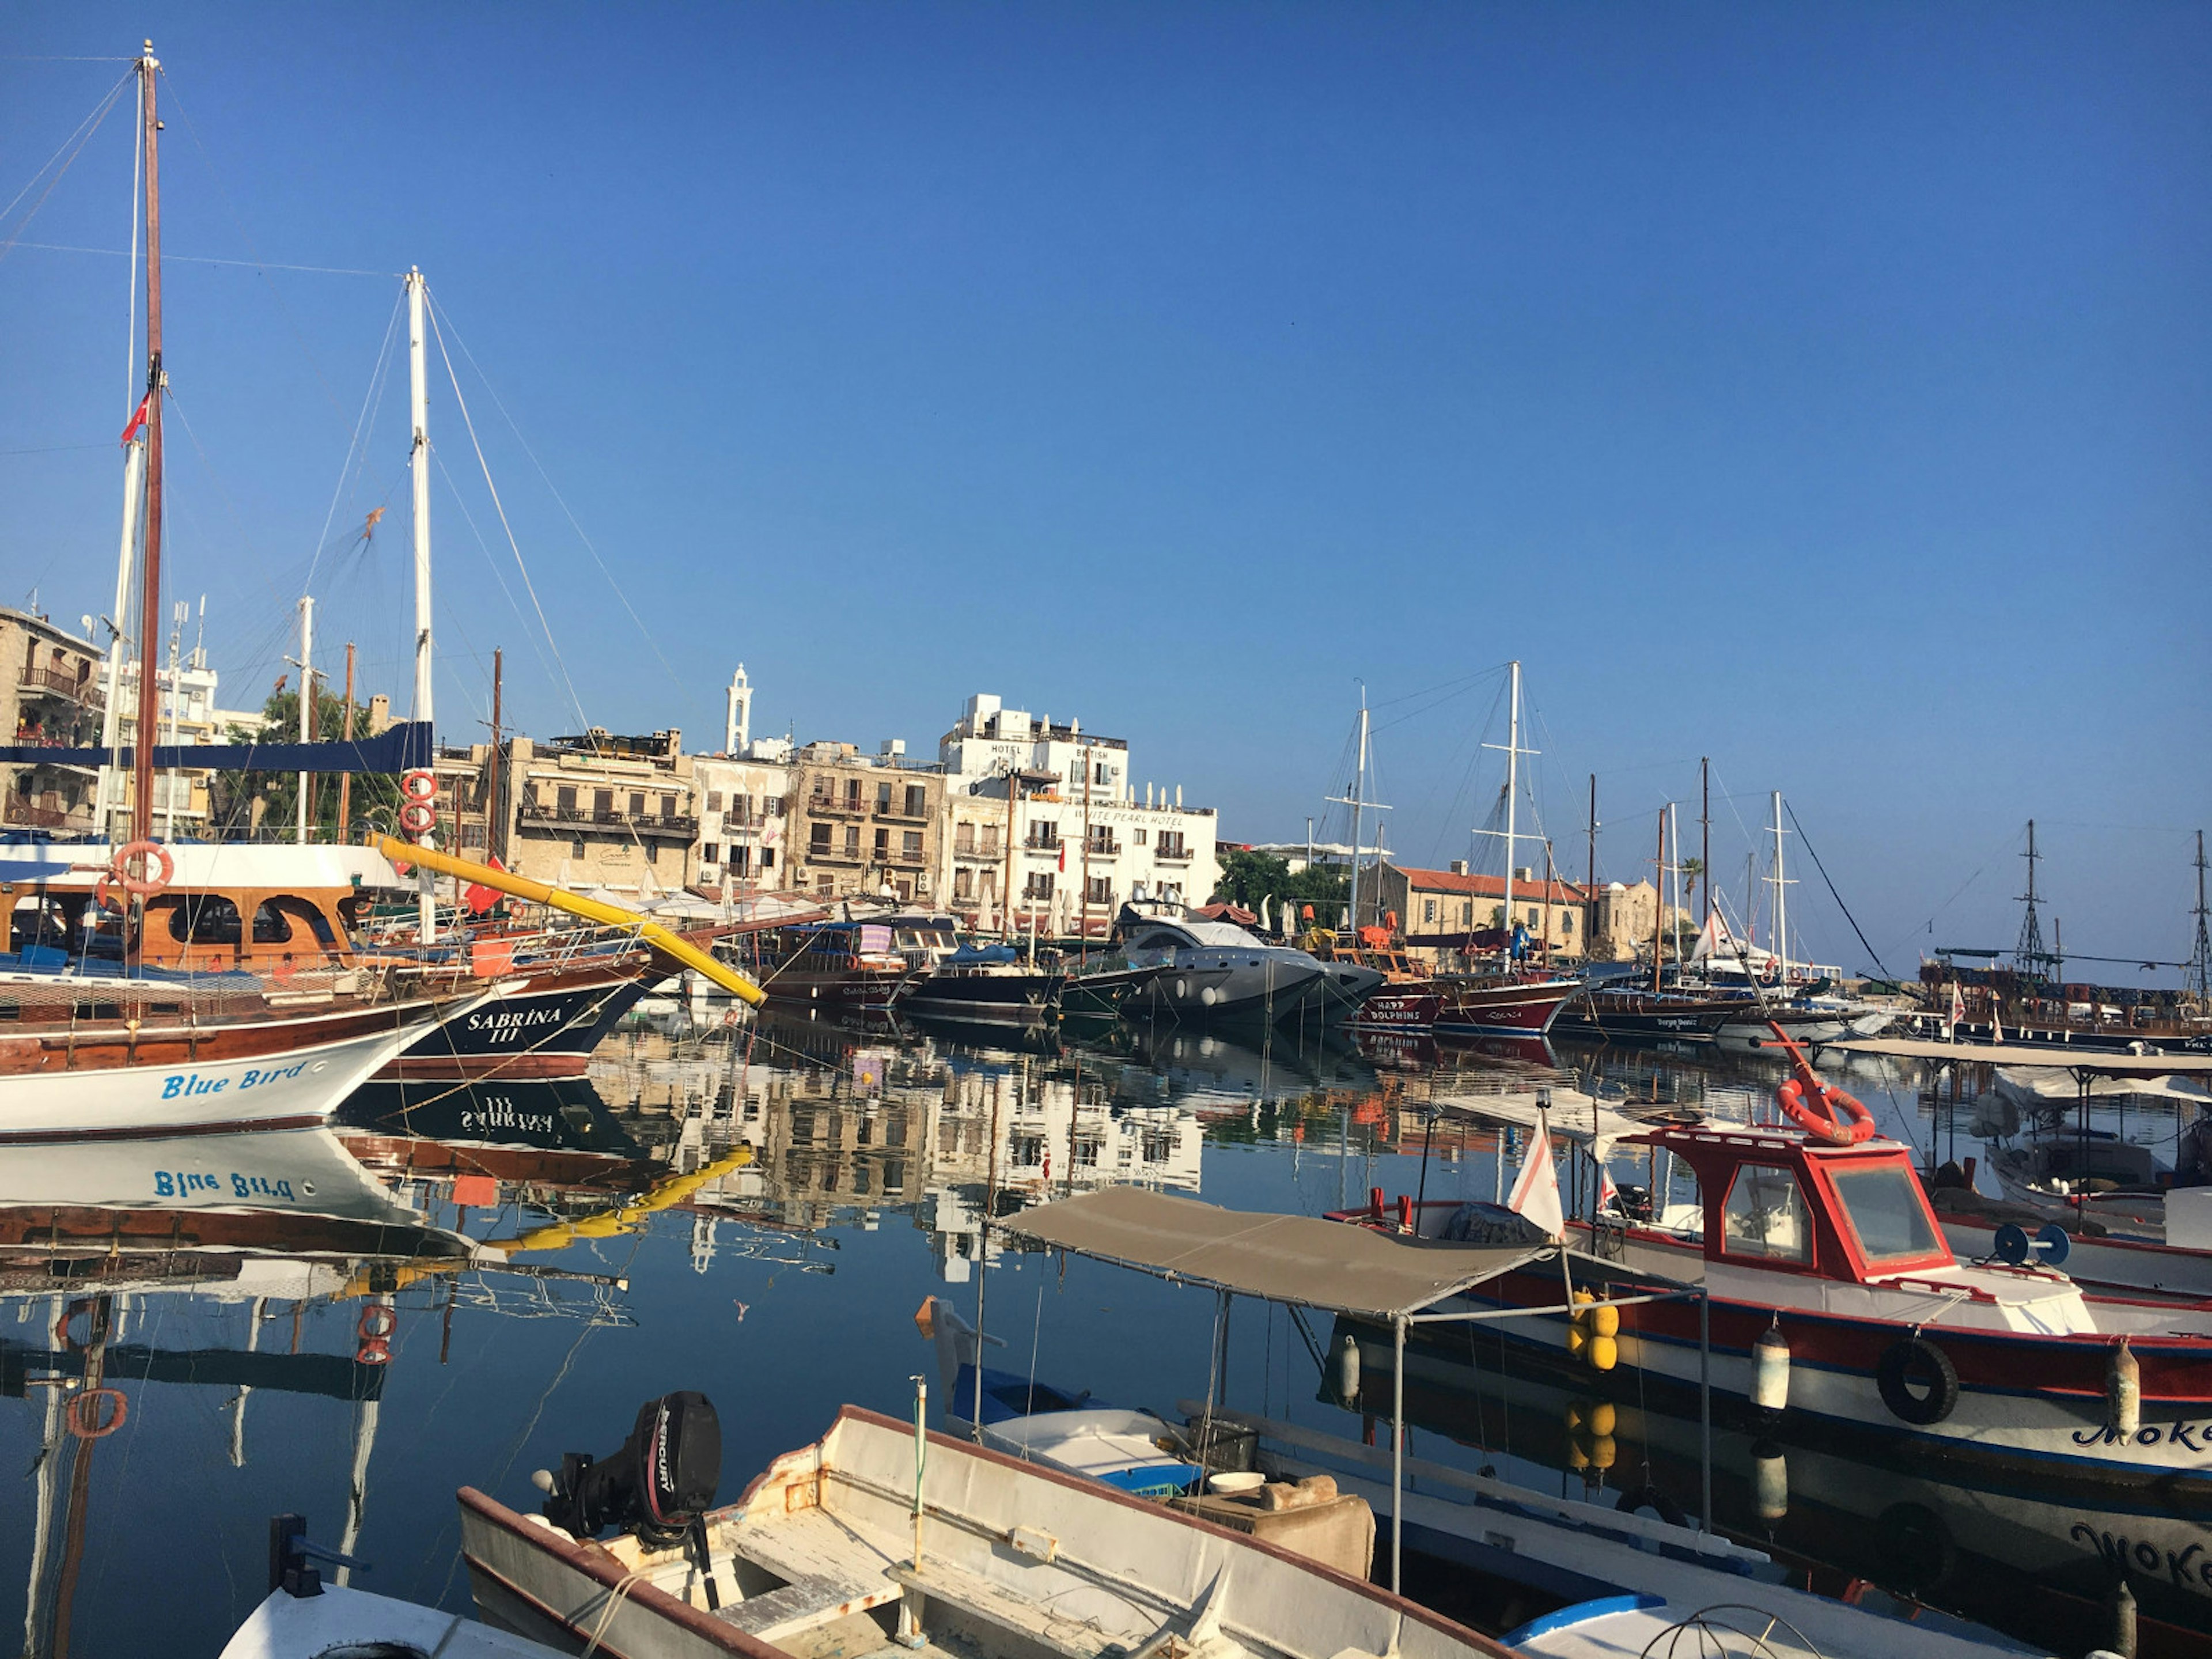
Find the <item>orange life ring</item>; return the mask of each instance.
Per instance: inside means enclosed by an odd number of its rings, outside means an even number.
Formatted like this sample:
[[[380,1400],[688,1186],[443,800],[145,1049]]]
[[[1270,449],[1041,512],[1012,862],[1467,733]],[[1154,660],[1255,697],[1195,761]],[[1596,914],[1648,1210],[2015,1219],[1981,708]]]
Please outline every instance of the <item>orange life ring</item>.
[[[94,1301],[88,1298],[76,1298],[70,1302],[53,1328],[53,1338],[66,1349],[75,1352],[83,1352],[89,1345],[90,1338],[82,1341],[78,1340],[71,1328],[79,1316],[83,1315],[96,1325],[97,1316]]]
[[[101,908],[119,915],[124,913],[125,907],[124,901],[118,892],[114,874],[111,872],[102,873],[94,883],[94,902]]]
[[[427,802],[433,799],[439,791],[434,774],[428,770],[417,769],[401,774],[400,784],[402,793],[408,800]]]
[[[397,1328],[397,1311],[386,1304],[372,1303],[363,1307],[357,1321],[357,1336],[364,1341],[388,1338]]]
[[[1864,1104],[1843,1090],[1812,1077],[1808,1091],[1807,1079],[1792,1078],[1778,1087],[1776,1099],[1783,1112],[1806,1133],[1832,1145],[1856,1146],[1870,1139],[1875,1128],[1872,1115]]]
[[[115,852],[111,866],[111,874],[125,892],[135,897],[149,897],[165,890],[174,875],[173,859],[166,848],[149,840],[130,842]],[[133,865],[140,865],[149,855],[158,863],[159,873],[152,877],[133,873]]]
[[[436,819],[435,809],[426,800],[411,799],[403,804],[398,810],[398,819],[401,827],[410,834],[419,836],[427,832],[434,826]]]
[[[122,1426],[128,1418],[128,1401],[118,1389],[102,1386],[82,1392],[70,1400],[67,1411],[67,1425],[72,1435],[80,1439],[93,1440],[106,1437]],[[103,1416],[100,1407],[104,1405],[112,1408]]]

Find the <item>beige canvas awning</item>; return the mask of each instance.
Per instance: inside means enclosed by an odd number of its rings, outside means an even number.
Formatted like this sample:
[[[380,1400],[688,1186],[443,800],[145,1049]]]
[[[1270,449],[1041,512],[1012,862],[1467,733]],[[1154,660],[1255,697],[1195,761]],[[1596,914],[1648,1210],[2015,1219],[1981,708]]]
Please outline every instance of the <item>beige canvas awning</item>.
[[[1479,1245],[1420,1240],[1314,1218],[1240,1212],[1132,1187],[1112,1187],[1035,1207],[1002,1224],[1006,1231],[1091,1258],[1231,1293],[1385,1322],[1420,1311],[1468,1289],[1553,1253],[1555,1247]]]

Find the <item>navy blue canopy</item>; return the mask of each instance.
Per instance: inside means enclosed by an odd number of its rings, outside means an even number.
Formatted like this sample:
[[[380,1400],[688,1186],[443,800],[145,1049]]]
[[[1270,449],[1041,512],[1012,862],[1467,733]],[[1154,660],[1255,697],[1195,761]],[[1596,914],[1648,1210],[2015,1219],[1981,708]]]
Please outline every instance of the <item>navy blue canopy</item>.
[[[432,729],[429,721],[397,722],[376,737],[304,744],[155,745],[153,751],[154,769],[296,772],[323,774],[391,774],[431,767],[433,754]],[[135,761],[133,746],[118,746],[111,763],[105,747],[69,749],[42,745],[0,746],[0,764],[131,768]]]

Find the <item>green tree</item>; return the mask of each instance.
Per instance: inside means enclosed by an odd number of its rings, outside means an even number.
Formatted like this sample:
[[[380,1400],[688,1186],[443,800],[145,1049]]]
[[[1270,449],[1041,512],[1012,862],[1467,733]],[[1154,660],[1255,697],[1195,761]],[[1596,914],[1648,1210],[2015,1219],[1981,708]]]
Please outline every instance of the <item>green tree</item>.
[[[1348,878],[1315,865],[1293,875],[1284,858],[1239,849],[1227,849],[1222,854],[1222,876],[1212,897],[1256,912],[1262,899],[1271,901],[1273,915],[1296,924],[1304,906],[1313,905],[1317,921],[1335,923],[1348,899]]]
[[[256,769],[214,775],[211,790],[212,817],[219,835],[243,834],[258,821],[269,829],[288,832],[296,823],[299,774]],[[356,774],[350,792],[349,825],[337,823],[341,779],[335,774],[310,775],[310,820],[316,839],[355,841],[369,827],[397,832],[396,815],[401,797],[396,775]],[[234,744],[292,744],[299,741],[300,697],[297,690],[278,690],[264,702],[260,728],[232,727],[226,739]],[[337,740],[345,730],[345,701],[318,685],[310,734],[314,741]],[[353,729],[357,736],[367,735],[366,706],[356,700],[353,706]]]

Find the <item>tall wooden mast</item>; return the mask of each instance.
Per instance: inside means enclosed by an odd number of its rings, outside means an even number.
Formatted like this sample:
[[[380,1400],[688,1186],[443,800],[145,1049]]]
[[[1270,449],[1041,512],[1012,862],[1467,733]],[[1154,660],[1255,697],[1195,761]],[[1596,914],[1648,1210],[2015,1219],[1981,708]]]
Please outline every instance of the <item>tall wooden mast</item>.
[[[143,842],[150,838],[154,740],[157,728],[158,692],[155,674],[155,636],[160,610],[160,570],[163,481],[162,403],[163,374],[162,352],[156,80],[160,66],[148,40],[137,68],[140,81],[145,193],[148,374],[145,404],[146,481],[145,526],[140,600],[137,706],[132,771],[131,839]]]

